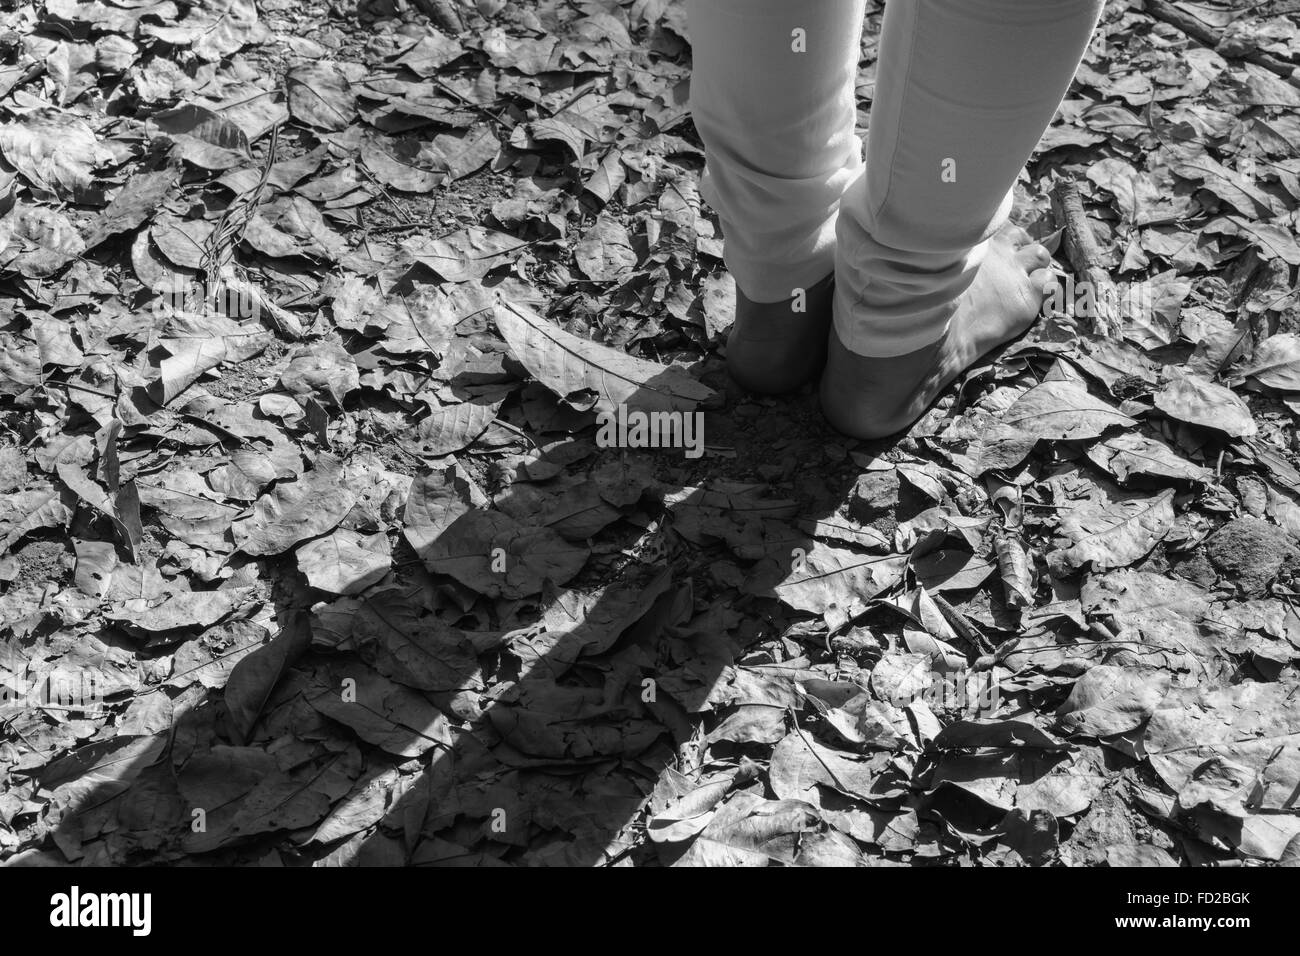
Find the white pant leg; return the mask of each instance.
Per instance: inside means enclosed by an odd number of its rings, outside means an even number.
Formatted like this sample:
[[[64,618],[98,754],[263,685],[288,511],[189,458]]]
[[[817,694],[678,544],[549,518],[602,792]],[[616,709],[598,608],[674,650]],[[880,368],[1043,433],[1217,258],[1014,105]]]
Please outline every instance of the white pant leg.
[[[855,132],[855,84],[866,0],[688,0],[688,18],[693,60],[690,101],[694,122],[706,149],[706,170],[700,191],[721,218],[726,264],[741,291],[754,302],[780,301],[828,276],[835,267],[835,220],[842,193],[862,168],[862,146]]]
[[[848,350],[876,358],[905,354],[942,338],[956,297],[971,284],[989,238],[1007,220],[1014,182],[1068,89],[1104,5],[1104,0],[888,0],[880,45],[878,75],[868,137],[866,169],[846,190],[839,215],[835,303],[835,331]]]

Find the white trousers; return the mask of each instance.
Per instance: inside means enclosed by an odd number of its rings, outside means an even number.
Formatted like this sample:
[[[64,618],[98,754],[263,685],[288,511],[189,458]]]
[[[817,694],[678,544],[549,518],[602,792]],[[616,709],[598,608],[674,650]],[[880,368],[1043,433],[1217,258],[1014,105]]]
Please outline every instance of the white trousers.
[[[687,0],[693,59],[690,102],[707,157],[702,193],[721,218],[726,264],[744,295],[756,302],[780,302],[835,272],[834,328],[844,346],[861,355],[884,357],[906,354],[942,338],[957,298],[973,280],[990,238],[1007,220],[1014,182],[1064,97],[1098,20],[1105,0],[886,0],[865,164],[855,127],[855,89],[865,0]]]

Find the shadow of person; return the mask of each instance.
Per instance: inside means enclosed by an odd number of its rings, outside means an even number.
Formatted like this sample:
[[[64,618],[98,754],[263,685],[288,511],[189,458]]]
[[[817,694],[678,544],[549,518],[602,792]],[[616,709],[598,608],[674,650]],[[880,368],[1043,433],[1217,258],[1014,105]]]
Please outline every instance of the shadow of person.
[[[673,862],[686,845],[645,840],[647,800],[669,801],[720,775],[742,785],[752,778],[733,771],[753,746],[713,734],[726,711],[757,706],[777,726],[798,700],[754,696],[754,687],[809,666],[798,641],[824,648],[827,621],[848,621],[901,574],[882,537],[838,513],[858,472],[842,453],[829,465],[822,448],[839,440],[817,421],[811,397],[764,404],[736,428],[734,392],[726,408],[705,418],[707,456],[689,459],[680,448],[599,447],[590,426],[526,435],[535,451],[512,459],[513,472],[492,495],[453,458],[413,480],[400,519],[404,539],[389,575],[346,596],[330,600],[308,586],[291,559],[277,563],[286,574],[272,590],[282,631],[237,662],[220,692],[197,687],[162,729],[81,750],[44,771],[48,786],[65,785],[54,841],[82,862],[182,859],[194,862],[347,865],[588,865]],[[778,484],[754,480],[755,464],[775,462],[777,444],[787,468]],[[627,409],[660,407],[654,384],[625,397]],[[28,865],[60,862],[43,850]]]
[[[547,480],[514,484],[489,505],[474,506],[465,473],[455,464],[416,481],[406,510],[407,536],[429,577],[418,587],[383,592],[356,610],[334,652],[354,652],[381,673],[411,683],[411,669],[394,662],[401,650],[439,661],[442,671],[426,670],[423,688],[455,725],[417,740],[422,768],[370,829],[329,848],[327,859],[361,864],[462,865],[590,865],[675,858],[683,848],[645,842],[643,809],[652,794],[675,795],[718,767],[704,765],[708,729],[724,705],[749,703],[738,669],[801,666],[772,656],[764,644],[846,591],[819,583],[829,573],[851,581],[862,603],[895,580],[896,560],[863,551],[855,567],[843,561],[848,548],[825,549],[810,532],[832,521],[849,528],[837,509],[854,477],[851,468],[798,499],[768,485],[729,478],[753,470],[744,459],[706,459],[693,465],[672,450],[598,449],[593,463],[551,492]],[[794,406],[774,405],[770,422],[752,429],[738,450],[761,459],[763,439],[795,432]],[[582,435],[548,447],[540,461],[574,459],[584,451]],[[818,452],[806,463],[816,469],[827,432],[804,429],[796,444]],[[478,632],[462,626],[487,616],[500,628]],[[610,527],[589,551],[590,531]],[[781,602],[796,591],[802,612]],[[449,516],[448,499],[464,508]],[[636,410],[640,392],[625,403]]]

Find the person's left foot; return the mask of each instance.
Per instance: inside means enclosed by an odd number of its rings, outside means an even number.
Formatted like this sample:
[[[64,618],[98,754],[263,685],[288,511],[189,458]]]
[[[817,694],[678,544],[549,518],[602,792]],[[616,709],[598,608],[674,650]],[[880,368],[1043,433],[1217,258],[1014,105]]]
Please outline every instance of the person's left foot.
[[[957,299],[943,339],[903,356],[867,357],[850,351],[832,330],[829,337],[829,352],[820,388],[822,411],[833,426],[844,434],[863,439],[881,438],[908,428],[959,374],[990,350],[1024,333],[1033,323],[1054,280],[1049,270],[1050,253],[1017,226],[1006,226],[994,236],[971,286]]]
[[[726,357],[729,371],[733,379],[748,391],[763,394],[778,394],[791,391],[812,380],[823,367],[831,320],[834,283],[833,273],[804,291],[801,302],[794,297],[773,303],[754,303],[737,288],[735,320],[728,336]]]

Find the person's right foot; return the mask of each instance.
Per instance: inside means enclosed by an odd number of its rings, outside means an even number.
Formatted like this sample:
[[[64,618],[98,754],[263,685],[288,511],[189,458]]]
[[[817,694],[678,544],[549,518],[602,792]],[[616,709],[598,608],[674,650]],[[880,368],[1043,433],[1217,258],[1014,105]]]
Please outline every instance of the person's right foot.
[[[954,379],[987,352],[1027,331],[1036,317],[1054,280],[1048,268],[1051,256],[1045,247],[1034,242],[1020,227],[1008,226],[994,236],[972,284],[959,298],[943,339],[905,355],[886,357],[861,356],[846,348],[832,329],[829,336],[828,355],[820,392],[823,413],[837,430],[856,438],[871,439],[888,436],[911,426]]]
[[[824,365],[831,319],[834,284],[832,274],[805,290],[802,303],[797,303],[794,297],[774,303],[754,303],[737,288],[735,320],[728,336],[726,358],[730,374],[735,381],[748,391],[763,394],[778,394],[791,391],[812,380]],[[795,311],[796,305],[802,305],[802,311]]]

